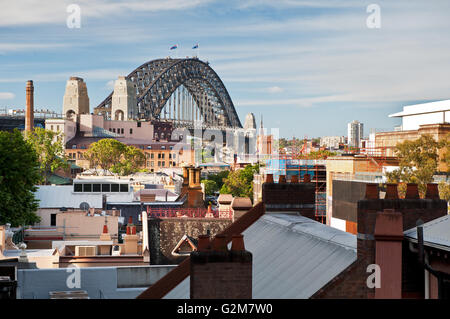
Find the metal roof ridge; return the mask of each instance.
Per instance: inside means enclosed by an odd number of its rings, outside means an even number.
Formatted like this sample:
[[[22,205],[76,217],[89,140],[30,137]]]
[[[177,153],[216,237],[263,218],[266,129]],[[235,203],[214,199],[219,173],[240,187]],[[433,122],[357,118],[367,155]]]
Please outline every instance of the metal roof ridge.
[[[337,236],[357,237],[356,236],[333,227],[326,225],[320,223],[303,216],[291,215],[306,220],[295,222],[286,220],[281,218],[277,218],[277,215],[281,215],[288,216],[291,214],[287,214],[279,213],[281,214],[266,214],[262,217],[269,222],[280,225],[290,230],[295,232],[300,233],[311,236],[325,242],[333,243],[347,249],[350,249],[356,251],[356,247],[352,246],[346,244],[341,241],[333,240]],[[331,238],[327,239],[320,236],[318,233],[310,232],[305,229],[299,229],[293,227],[303,224],[309,224],[318,229],[320,228],[330,230],[334,233]]]

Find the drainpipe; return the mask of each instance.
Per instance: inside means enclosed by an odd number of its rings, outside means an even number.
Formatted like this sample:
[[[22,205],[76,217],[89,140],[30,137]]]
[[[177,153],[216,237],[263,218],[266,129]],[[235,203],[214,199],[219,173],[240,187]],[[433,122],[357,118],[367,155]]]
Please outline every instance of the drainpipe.
[[[450,275],[440,271],[435,270],[430,266],[428,262],[428,258],[425,258],[424,248],[423,229],[423,221],[419,220],[417,223],[417,231],[419,263],[421,264],[425,271],[425,297],[429,296],[429,280],[427,280],[427,276],[429,279],[429,272],[436,277],[438,282],[438,299],[444,299],[444,280],[450,280]]]

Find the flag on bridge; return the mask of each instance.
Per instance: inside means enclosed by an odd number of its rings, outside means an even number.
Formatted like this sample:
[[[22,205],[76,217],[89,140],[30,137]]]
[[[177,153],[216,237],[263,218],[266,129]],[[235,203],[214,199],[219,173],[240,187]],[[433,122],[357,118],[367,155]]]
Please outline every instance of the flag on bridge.
[[[194,49],[198,49],[199,47],[198,43],[196,44],[191,48]]]
[[[170,47],[170,51],[171,50],[177,49],[178,45],[172,45],[174,46]]]

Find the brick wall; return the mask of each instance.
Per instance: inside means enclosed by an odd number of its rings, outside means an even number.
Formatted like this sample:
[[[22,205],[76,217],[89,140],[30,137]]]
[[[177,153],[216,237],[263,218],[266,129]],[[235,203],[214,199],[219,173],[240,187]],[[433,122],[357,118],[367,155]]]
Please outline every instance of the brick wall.
[[[206,234],[208,230],[212,236],[222,231],[232,223],[232,221],[228,219],[220,219],[194,218],[169,218],[165,219],[162,219],[160,223],[160,242],[162,258],[161,262],[178,263],[182,261],[185,257],[175,257],[170,254],[184,234],[198,239],[198,236]]]

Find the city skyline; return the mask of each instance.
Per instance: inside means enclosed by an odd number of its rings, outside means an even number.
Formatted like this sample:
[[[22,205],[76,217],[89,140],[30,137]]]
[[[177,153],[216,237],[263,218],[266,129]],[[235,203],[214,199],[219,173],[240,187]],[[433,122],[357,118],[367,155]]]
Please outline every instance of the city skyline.
[[[6,2],[0,15],[0,61],[0,108],[25,108],[25,96],[23,87],[27,80],[34,80],[36,107],[60,111],[66,82],[70,76],[81,76],[86,82],[92,111],[112,90],[112,85],[119,75],[126,75],[138,66],[147,61],[168,56],[183,57],[198,54],[200,59],[207,60],[222,80],[229,92],[242,123],[247,113],[254,113],[258,123],[262,114],[265,128],[280,128],[280,138],[346,135],[347,122],[355,119],[365,124],[367,133],[372,129],[391,130],[400,123],[398,119],[387,118],[389,114],[399,112],[404,105],[449,98],[446,78],[450,65],[446,58],[450,52],[450,44],[444,33],[450,25],[442,6],[448,8],[449,4],[441,1],[431,4],[415,1],[404,4],[378,1],[381,11],[381,29],[369,29],[366,24],[368,3],[327,1],[281,1],[275,4],[269,1],[235,1],[227,2],[198,0],[189,2],[176,1],[128,2],[83,1],[77,2],[81,9],[81,28],[68,28],[66,22],[69,15],[66,11],[69,1],[48,1],[36,7],[36,1]],[[191,49],[198,43],[199,49]],[[169,50],[176,44],[178,49]]]

